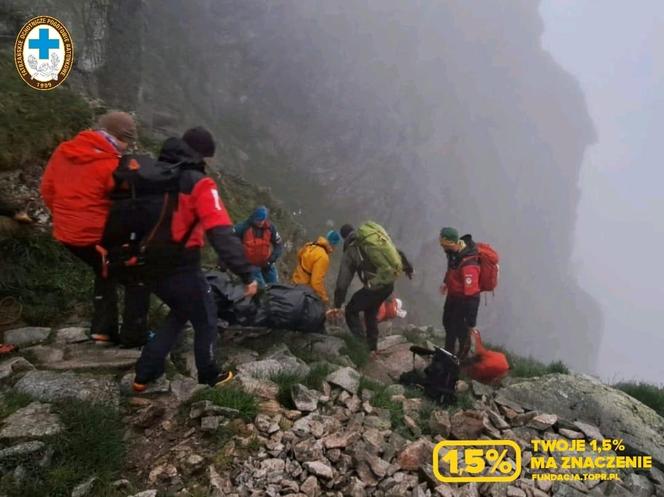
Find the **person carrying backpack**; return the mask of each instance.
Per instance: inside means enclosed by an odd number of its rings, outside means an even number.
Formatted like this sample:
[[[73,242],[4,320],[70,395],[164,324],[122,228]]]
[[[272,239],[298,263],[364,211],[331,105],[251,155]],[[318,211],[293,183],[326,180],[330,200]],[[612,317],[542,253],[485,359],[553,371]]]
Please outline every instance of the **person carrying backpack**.
[[[172,214],[170,229],[173,239],[184,242],[184,250],[179,258],[172,263],[172,270],[150,282],[150,289],[171,309],[168,317],[153,339],[143,349],[135,369],[134,391],[141,392],[147,388],[147,384],[162,376],[165,370],[165,360],[189,320],[195,331],[194,349],[199,383],[215,386],[228,382],[234,377],[232,371],[221,371],[216,363],[217,311],[211,289],[201,268],[201,250],[206,236],[219,257],[221,264],[239,276],[244,284],[244,296],[254,296],[258,287],[253,275],[255,269],[246,259],[241,241],[234,233],[231,219],[219,195],[216,184],[205,172],[205,157],[213,157],[216,145],[210,132],[200,126],[186,131],[182,138],[168,138],[162,148],[159,160],[176,165],[180,171],[176,210]]]
[[[325,278],[329,268],[330,256],[341,240],[340,234],[333,230],[327,233],[325,237],[319,237],[316,242],[311,242],[304,245],[298,252],[297,258],[298,263],[291,280],[295,284],[309,285],[321,299],[327,307],[329,304],[329,297],[325,285]]]
[[[46,166],[40,189],[45,204],[52,213],[53,237],[91,268],[95,275],[91,336],[92,340],[119,342],[127,346],[143,344],[147,336],[147,318],[150,294],[143,285],[125,285],[124,314],[120,331],[118,324],[118,281],[114,278],[104,278],[102,274],[102,260],[96,248],[102,237],[111,202],[110,195],[115,186],[113,175],[118,166],[120,157],[136,140],[138,134],[133,117],[123,112],[114,111],[101,116],[96,129],[82,131],[72,139],[62,143],[55,149]]]
[[[363,328],[358,314],[363,311],[366,330],[366,340],[371,351],[376,351],[378,336],[377,314],[381,304],[393,293],[395,280],[403,272],[412,279],[413,268],[403,253],[396,248],[384,228],[373,222],[366,222],[356,230],[351,224],[341,226],[340,233],[344,241],[342,261],[337,280],[334,298],[334,313],[340,313],[345,300],[348,288],[356,273],[363,285],[351,298],[345,309],[346,322],[351,332],[357,336],[362,336]]]
[[[444,227],[440,232],[439,242],[446,254],[448,265],[440,291],[446,298],[443,314],[443,326],[446,332],[445,349],[463,360],[467,356],[470,345],[470,334],[475,331],[481,291],[492,291],[497,286],[498,268],[498,254],[488,245],[474,242],[470,234],[460,237],[457,229],[450,227]],[[459,346],[456,351],[457,341]]]
[[[283,241],[275,226],[269,219],[269,210],[264,206],[258,206],[248,219],[234,226],[234,231],[242,241],[247,260],[257,268],[254,276],[260,288],[264,288],[269,284],[277,283],[279,279],[275,264],[283,251]]]

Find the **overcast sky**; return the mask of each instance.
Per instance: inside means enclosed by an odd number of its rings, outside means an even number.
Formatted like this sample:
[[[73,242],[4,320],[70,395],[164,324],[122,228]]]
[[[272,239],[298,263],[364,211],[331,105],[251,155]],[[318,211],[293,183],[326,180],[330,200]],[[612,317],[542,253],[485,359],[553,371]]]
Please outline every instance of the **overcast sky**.
[[[580,182],[582,194],[577,225],[575,259],[581,285],[599,301],[606,321],[598,371],[606,379],[626,379],[639,378],[664,384],[664,183],[664,0],[641,0],[634,2],[619,0],[543,0],[540,8],[546,29],[541,43],[562,66],[577,78],[585,94],[598,137],[597,143],[588,150],[583,166]]]

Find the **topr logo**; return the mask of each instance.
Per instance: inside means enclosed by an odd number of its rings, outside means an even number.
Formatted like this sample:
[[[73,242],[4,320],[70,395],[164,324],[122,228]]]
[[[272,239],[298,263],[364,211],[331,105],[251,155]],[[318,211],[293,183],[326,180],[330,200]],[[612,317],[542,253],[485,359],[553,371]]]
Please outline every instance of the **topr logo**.
[[[51,90],[60,85],[67,77],[72,69],[74,51],[71,37],[65,26],[58,20],[49,16],[39,16],[29,20],[21,29],[16,39],[14,50],[14,59],[17,70],[21,78],[31,87],[38,90]]]

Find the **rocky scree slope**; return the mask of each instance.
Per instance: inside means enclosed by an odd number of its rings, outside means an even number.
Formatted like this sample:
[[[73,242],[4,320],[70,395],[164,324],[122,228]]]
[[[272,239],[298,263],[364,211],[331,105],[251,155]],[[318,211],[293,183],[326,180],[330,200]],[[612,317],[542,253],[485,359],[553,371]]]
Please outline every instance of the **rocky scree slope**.
[[[583,375],[551,375],[528,379],[509,378],[500,389],[465,380],[458,384],[460,403],[446,410],[430,402],[418,391],[395,384],[395,377],[415,364],[407,338],[421,344],[441,341],[442,331],[430,328],[394,329],[381,337],[378,357],[370,360],[356,353],[359,346],[340,329],[330,327],[328,335],[304,334],[277,330],[225,330],[222,335],[222,359],[239,373],[232,385],[218,390],[196,384],[190,336],[172,355],[167,374],[142,396],[131,393],[132,366],[139,352],[96,345],[88,342],[85,328],[24,328],[7,331],[4,337],[22,345],[22,354],[0,361],[0,495],[32,495],[26,489],[54,495],[93,496],[255,496],[328,497],[475,496],[505,497],[664,496],[664,419],[634,399]],[[605,437],[624,438],[628,454],[651,454],[657,467],[648,472],[622,471],[622,481],[536,482],[529,478],[528,462],[533,455],[532,439],[601,439]],[[524,473],[511,484],[442,484],[433,477],[431,455],[434,444],[442,439],[514,439],[523,449]],[[98,404],[108,413],[118,412],[119,425],[101,434],[96,443],[115,436],[125,448],[122,460],[109,471],[109,457],[100,466],[86,465],[63,480],[63,460],[54,444],[65,434],[68,441],[83,436],[68,424],[63,405],[72,404],[87,415]],[[77,447],[86,458],[92,449],[90,445]]]

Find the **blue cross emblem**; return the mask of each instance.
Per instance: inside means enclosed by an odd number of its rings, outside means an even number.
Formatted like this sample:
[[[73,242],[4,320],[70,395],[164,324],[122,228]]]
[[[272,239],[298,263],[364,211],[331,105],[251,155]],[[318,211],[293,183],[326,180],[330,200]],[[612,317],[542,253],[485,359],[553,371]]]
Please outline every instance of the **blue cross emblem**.
[[[39,49],[39,59],[49,59],[49,49],[59,49],[59,39],[50,39],[48,33],[49,32],[48,28],[39,28],[39,39],[29,39],[29,49]]]

